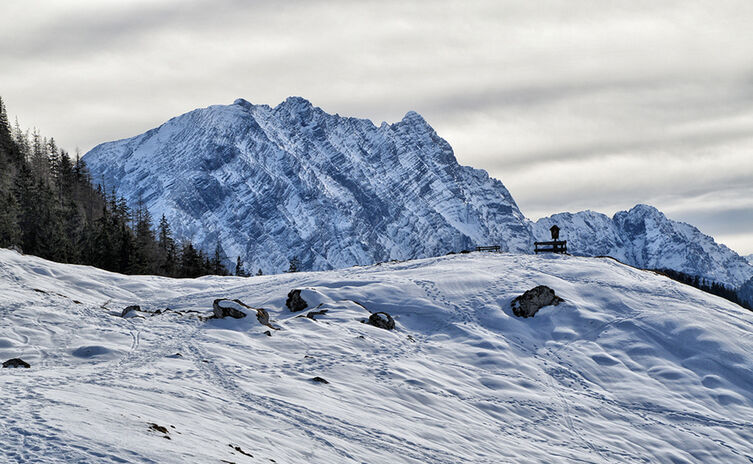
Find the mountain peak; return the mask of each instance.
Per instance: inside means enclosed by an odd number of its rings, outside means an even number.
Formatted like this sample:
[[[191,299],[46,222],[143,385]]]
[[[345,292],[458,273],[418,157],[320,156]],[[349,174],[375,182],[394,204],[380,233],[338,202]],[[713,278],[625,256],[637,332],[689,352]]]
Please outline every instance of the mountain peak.
[[[702,277],[736,287],[753,276],[753,268],[745,260],[728,248],[715,242],[713,238],[705,235],[693,226],[670,219],[655,207],[644,204],[639,204],[627,211],[619,211],[611,218],[603,214],[586,211],[570,215],[558,214],[538,220],[533,227],[537,239],[545,239],[552,224],[557,223],[562,229],[562,237],[568,241],[568,250],[575,255],[596,256],[610,256],[635,267],[652,269],[666,268]]]
[[[84,156],[92,174],[132,202],[143,197],[153,217],[167,216],[178,239],[189,238],[206,250],[213,250],[219,238],[223,252],[230,258],[240,256],[252,269],[262,268],[265,273],[284,271],[294,255],[305,269],[319,270],[398,259],[433,256],[491,243],[510,251],[530,250],[530,227],[503,184],[455,161],[450,145],[431,130],[419,114],[411,111],[388,131],[356,118],[330,116],[303,97],[291,96],[273,108],[237,99],[233,108],[253,107],[252,117],[216,117],[216,108],[202,109],[173,119],[173,123],[133,138],[101,145]]]
[[[305,98],[298,96],[289,96],[282,102],[277,107],[298,108],[302,108],[307,109],[313,107],[313,105],[310,101]]]
[[[655,207],[647,204],[637,204],[626,213],[632,215],[640,215],[661,216],[665,215]]]
[[[425,119],[416,111],[410,110],[405,115],[400,122],[407,122],[413,124],[429,125],[428,124]]]
[[[233,103],[233,105],[235,105],[247,107],[254,106],[250,102],[242,98],[237,98]]]

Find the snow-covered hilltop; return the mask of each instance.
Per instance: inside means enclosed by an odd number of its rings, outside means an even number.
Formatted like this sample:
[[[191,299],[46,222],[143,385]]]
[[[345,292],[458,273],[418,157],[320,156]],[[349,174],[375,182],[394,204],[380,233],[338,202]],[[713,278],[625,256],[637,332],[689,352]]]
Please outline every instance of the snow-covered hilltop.
[[[655,274],[625,266],[610,259],[478,253],[320,272],[245,278],[174,279],[114,274],[88,267],[58,264],[0,249],[0,360],[19,357],[31,365],[30,369],[0,369],[0,462],[158,463],[412,463],[626,463],[669,462],[738,463],[753,461],[753,314],[729,302]],[[237,298],[249,306],[265,308],[278,330],[271,330],[251,316],[238,320],[204,320],[216,298]],[[514,296],[543,283],[565,300],[526,319],[514,317],[509,306]],[[309,319],[284,308],[288,291],[303,287],[302,297],[326,312]],[[386,311],[396,319],[396,329],[388,331],[359,322],[371,311]],[[127,305],[140,305],[142,312],[120,317]]]
[[[304,269],[328,269],[388,260],[441,255],[479,245],[498,244],[505,250],[528,251],[532,247],[530,227],[503,184],[480,170],[458,165],[451,148],[416,112],[408,112],[401,122],[376,126],[371,121],[330,115],[300,97],[292,97],[277,106],[255,105],[241,99],[228,106],[214,106],[189,112],[137,137],[98,145],[84,157],[97,182],[103,182],[133,203],[140,197],[156,218],[165,213],[178,237],[188,238],[211,252],[218,237],[228,258],[241,255],[252,272],[261,267],[265,273],[287,270],[290,258],[298,256]]]
[[[689,224],[671,220],[655,208],[647,205],[638,205],[628,211],[620,211],[611,218],[603,214],[590,211],[574,213],[560,213],[537,221],[533,227],[536,240],[550,240],[549,228],[556,223],[562,230],[560,238],[568,241],[568,252],[583,256],[611,256],[627,264],[646,269],[671,269],[702,277],[734,287],[738,287],[753,276],[753,267],[747,260],[725,246],[716,243],[712,237],[705,235]]]

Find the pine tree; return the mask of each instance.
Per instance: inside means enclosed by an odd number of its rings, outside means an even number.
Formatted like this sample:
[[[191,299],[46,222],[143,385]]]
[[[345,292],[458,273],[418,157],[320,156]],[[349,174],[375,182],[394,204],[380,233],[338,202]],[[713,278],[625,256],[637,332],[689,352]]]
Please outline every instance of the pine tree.
[[[35,128],[32,134],[31,143],[30,159],[32,171],[35,178],[40,180],[49,186],[50,178],[50,165],[47,150],[47,141],[40,135],[39,131]]]
[[[262,276],[263,274],[262,270],[263,269],[259,268],[257,273],[255,274],[258,276]]]
[[[203,270],[205,266],[204,259],[201,253],[197,251],[191,243],[187,241],[183,244],[181,248],[180,267],[178,273],[178,277],[182,277],[193,278],[198,277],[204,274]]]
[[[10,190],[0,189],[0,216],[0,247],[5,248],[13,246],[19,246],[21,243],[21,230],[18,223],[19,207],[15,197]]]
[[[163,213],[158,226],[158,272],[163,275],[172,276],[176,275],[177,267],[177,252],[175,242],[172,236],[172,232],[169,223]]]
[[[245,270],[243,263],[240,256],[237,257],[237,258],[235,270],[235,276],[244,277],[248,277],[248,275]]]
[[[138,203],[133,215],[133,228],[135,233],[134,254],[134,260],[131,266],[131,272],[139,274],[152,274],[158,271],[156,263],[158,258],[157,243],[152,225],[152,219],[148,210],[144,205],[143,201],[139,199]]]
[[[300,262],[297,256],[294,256],[290,261],[289,268],[287,272],[290,273],[299,272],[300,268]]]
[[[211,260],[211,273],[214,275],[226,276],[228,274],[227,270],[223,264],[223,253],[220,242],[218,237],[215,248],[213,256]]]

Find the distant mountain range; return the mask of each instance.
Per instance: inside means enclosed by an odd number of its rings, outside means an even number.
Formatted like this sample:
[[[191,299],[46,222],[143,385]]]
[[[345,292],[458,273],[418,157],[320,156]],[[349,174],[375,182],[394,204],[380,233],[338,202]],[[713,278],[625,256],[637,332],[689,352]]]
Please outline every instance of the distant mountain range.
[[[603,214],[591,211],[573,213],[560,213],[537,221],[532,228],[537,240],[550,239],[549,228],[556,223],[561,229],[560,238],[568,241],[568,251],[572,254],[584,256],[610,256],[633,266],[646,269],[671,269],[737,287],[753,276],[753,268],[748,261],[727,247],[718,243],[689,224],[671,220],[655,208],[647,205],[638,205],[628,211],[620,211],[611,218]]]
[[[549,226],[558,223],[572,255],[608,255],[636,267],[673,269],[737,287],[753,276],[751,263],[690,225],[670,220],[652,206],[640,205],[611,217],[596,212],[562,213],[533,222],[526,219],[503,184],[482,170],[459,165],[451,148],[418,113],[408,112],[399,123],[375,125],[372,121],[328,114],[301,97],[291,97],[275,107],[252,104],[240,98],[231,105],[212,106],[183,114],[137,137],[100,144],[84,156],[96,182],[101,182],[132,202],[141,199],[157,219],[164,213],[178,237],[187,238],[211,251],[219,241],[230,265],[240,255],[252,272],[261,267],[265,273],[285,271],[293,257],[300,259],[302,269],[321,270],[398,259],[420,258],[471,249],[478,245],[500,245],[503,251],[531,253],[534,240],[549,240]]]

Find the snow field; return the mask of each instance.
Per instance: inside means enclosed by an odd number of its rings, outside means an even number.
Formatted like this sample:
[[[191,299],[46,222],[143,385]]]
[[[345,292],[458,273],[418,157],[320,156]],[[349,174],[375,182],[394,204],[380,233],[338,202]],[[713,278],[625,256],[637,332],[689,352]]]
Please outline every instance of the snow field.
[[[83,266],[62,265],[0,249],[0,360],[21,356],[32,369],[0,369],[0,462],[156,462],[316,463],[685,462],[724,463],[753,462],[753,314],[733,304],[652,273],[631,268],[608,259],[476,253],[323,272],[242,278],[171,279],[148,276],[123,276]],[[193,310],[209,316],[214,298],[237,298],[250,306],[266,308],[278,329],[269,336],[253,314],[241,320],[201,320]],[[566,302],[539,311],[534,318],[518,319],[508,309],[512,298],[537,285],[551,286]],[[359,322],[378,310],[393,315],[398,328],[390,332]],[[292,314],[283,306],[289,289],[299,288],[311,308]],[[119,317],[124,306],[140,304],[142,317]],[[314,309],[328,311],[314,320],[298,316]],[[150,428],[150,423],[165,427],[167,434]],[[311,382],[316,375],[330,384]]]

